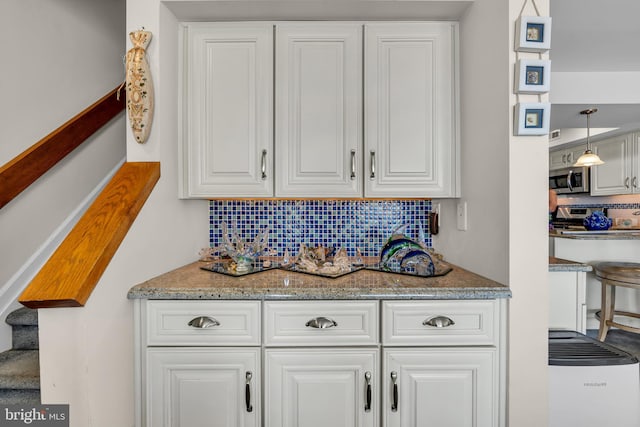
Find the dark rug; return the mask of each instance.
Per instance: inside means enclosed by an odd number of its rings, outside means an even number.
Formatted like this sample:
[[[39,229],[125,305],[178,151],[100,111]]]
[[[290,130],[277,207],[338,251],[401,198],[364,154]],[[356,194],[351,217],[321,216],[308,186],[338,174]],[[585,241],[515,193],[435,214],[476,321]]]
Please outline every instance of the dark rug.
[[[617,329],[611,329],[607,334],[604,342],[632,354],[639,358],[640,358],[640,334],[633,333]],[[597,337],[598,330],[594,329],[587,330],[587,335],[594,338]]]

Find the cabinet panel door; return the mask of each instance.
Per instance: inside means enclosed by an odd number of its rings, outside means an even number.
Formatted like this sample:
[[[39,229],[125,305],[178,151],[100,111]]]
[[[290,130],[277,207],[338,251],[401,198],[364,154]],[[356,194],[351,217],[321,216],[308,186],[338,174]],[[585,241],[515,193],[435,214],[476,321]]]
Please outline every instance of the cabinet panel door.
[[[181,73],[183,81],[181,131],[182,144],[181,156],[181,197],[200,197],[273,196],[272,162],[273,156],[272,128],[273,112],[272,102],[273,80],[273,26],[269,24],[202,24],[195,23],[184,26],[183,43],[184,52]]]
[[[365,196],[378,197],[449,197],[457,195],[458,188],[456,75],[457,23],[434,23],[366,24],[365,29],[365,153],[368,170],[365,186]]]
[[[298,23],[276,25],[276,139],[277,143],[276,170],[278,177],[276,184],[276,196],[322,197],[339,196],[360,196],[362,192],[362,30],[361,24],[337,23]]]
[[[495,348],[485,348],[469,349],[459,349],[385,349],[383,365],[383,425],[389,427],[442,426],[453,427],[493,427],[498,425],[498,385]],[[396,373],[397,405],[393,410],[394,398],[394,386],[391,374]]]
[[[265,349],[265,427],[373,427],[377,425],[379,408],[378,403],[379,390],[377,377],[378,349],[351,349],[321,348],[301,350],[302,349]],[[371,406],[365,410],[367,391],[366,372],[370,373]]]
[[[565,168],[567,167],[567,150],[560,150],[558,151],[554,151],[550,152],[549,157],[549,170],[555,170]]]
[[[182,348],[148,348],[147,353],[148,360],[147,377],[147,391],[146,426],[151,427],[257,427],[261,425],[260,420],[260,348],[230,348],[226,349]],[[249,384],[250,412],[246,404],[246,388]],[[247,382],[247,372],[251,372],[251,379]]]
[[[605,163],[601,165],[591,167],[591,195],[606,195],[627,194],[631,192],[631,175],[630,155],[629,151],[631,134],[605,140],[594,143],[592,149]]]

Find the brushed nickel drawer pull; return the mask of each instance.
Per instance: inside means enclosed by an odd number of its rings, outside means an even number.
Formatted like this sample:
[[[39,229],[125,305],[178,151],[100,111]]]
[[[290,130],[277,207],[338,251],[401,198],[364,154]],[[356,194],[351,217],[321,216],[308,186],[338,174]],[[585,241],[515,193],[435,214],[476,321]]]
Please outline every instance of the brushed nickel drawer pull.
[[[203,329],[214,327],[220,325],[219,321],[214,318],[206,316],[200,316],[195,318],[188,322],[188,326],[196,328]]]
[[[454,321],[448,317],[444,316],[436,316],[426,320],[421,323],[425,326],[429,326],[439,328],[450,327],[448,326],[456,325]]]
[[[339,325],[335,321],[326,317],[321,316],[312,319],[306,322],[305,326],[308,327],[322,329],[336,327]]]

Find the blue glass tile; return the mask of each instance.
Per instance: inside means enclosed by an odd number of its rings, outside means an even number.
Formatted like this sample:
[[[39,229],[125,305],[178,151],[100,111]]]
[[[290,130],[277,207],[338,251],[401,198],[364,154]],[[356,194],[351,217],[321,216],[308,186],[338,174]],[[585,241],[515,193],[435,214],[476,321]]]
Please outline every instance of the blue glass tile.
[[[422,228],[427,246],[432,247],[431,237],[428,233],[428,217],[431,207],[431,200],[339,201],[307,200],[244,201],[238,200],[209,202],[209,229],[210,245],[214,247],[220,245],[222,236],[219,226],[223,220],[230,226],[234,225],[243,239],[252,240],[264,227],[269,227],[269,245],[280,257],[287,248],[291,254],[296,254],[301,243],[313,246],[344,247],[351,256],[355,255],[358,248],[364,256],[377,256],[381,247],[394,229],[402,224],[409,224],[407,235],[417,239]]]

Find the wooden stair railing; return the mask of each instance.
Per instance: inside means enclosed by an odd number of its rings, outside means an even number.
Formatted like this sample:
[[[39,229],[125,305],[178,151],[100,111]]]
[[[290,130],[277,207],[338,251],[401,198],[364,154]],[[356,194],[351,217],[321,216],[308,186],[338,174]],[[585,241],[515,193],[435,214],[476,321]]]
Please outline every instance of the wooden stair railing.
[[[2,208],[72,151],[118,114],[125,109],[125,95],[118,101],[116,95],[118,88],[116,88],[96,102],[6,164],[0,167],[0,208]]]
[[[62,243],[20,296],[19,301],[24,305],[31,308],[66,307],[76,307],[84,305],[122,241],[160,176],[160,164],[156,162],[130,162],[123,165],[103,190]]]

